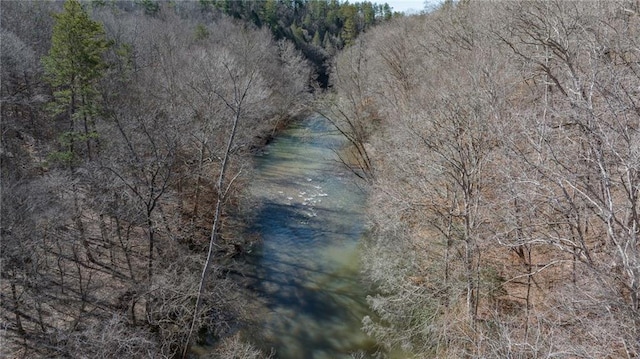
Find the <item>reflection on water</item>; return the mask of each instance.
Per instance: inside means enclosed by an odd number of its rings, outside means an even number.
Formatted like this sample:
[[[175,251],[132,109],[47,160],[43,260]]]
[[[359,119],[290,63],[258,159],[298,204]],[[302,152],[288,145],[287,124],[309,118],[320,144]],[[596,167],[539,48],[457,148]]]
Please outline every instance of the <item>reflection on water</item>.
[[[343,144],[343,139],[332,130],[327,120],[319,116],[312,116],[297,127],[293,127],[279,137],[267,148],[267,152],[258,159],[258,172],[251,185],[251,193],[261,204],[254,228],[263,237],[262,245],[255,250],[251,259],[253,283],[252,288],[264,298],[267,306],[266,315],[256,319],[256,325],[245,333],[245,337],[251,338],[264,349],[275,348],[277,358],[348,358],[350,353],[373,347],[371,340],[360,331],[362,317],[366,314],[365,294],[358,282],[357,242],[363,232],[362,211],[364,195],[354,182],[354,178],[340,166],[333,151]]]

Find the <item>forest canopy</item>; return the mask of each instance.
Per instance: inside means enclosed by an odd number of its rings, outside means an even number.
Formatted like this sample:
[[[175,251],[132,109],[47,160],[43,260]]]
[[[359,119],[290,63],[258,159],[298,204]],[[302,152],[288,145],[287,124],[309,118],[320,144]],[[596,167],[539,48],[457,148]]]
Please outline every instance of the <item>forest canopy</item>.
[[[287,125],[307,114],[316,96],[323,95],[323,112],[350,143],[341,154],[344,164],[357,174],[368,193],[368,235],[362,241],[362,274],[371,291],[368,301],[372,314],[363,318],[363,328],[386,352],[421,358],[636,358],[640,353],[640,6],[628,0],[447,1],[421,16],[399,16],[386,4],[314,0],[302,1],[154,1],[0,1],[0,80],[1,272],[2,357],[182,357],[205,337],[220,340],[209,356],[222,357],[244,352],[250,358],[269,357],[233,334],[234,326],[253,315],[245,288],[230,276],[234,261],[257,239],[241,234],[252,205],[242,191],[252,172],[251,156]]]
[[[338,55],[331,80],[336,91],[332,119],[352,142],[355,169],[370,185],[369,217],[372,223],[371,237],[365,240],[364,271],[376,293],[368,298],[374,314],[363,321],[364,329],[391,350],[405,350],[407,356],[447,358],[632,358],[640,355],[640,106],[640,9],[634,1],[557,1],[507,2],[467,1],[447,2],[430,14],[395,19],[371,30]]]
[[[199,342],[202,337],[187,335],[190,328],[213,337],[224,337],[232,323],[242,322],[250,308],[243,300],[242,287],[224,274],[230,270],[221,263],[247,249],[252,239],[228,234],[241,229],[242,186],[250,174],[252,152],[267,142],[270,135],[306,111],[314,83],[313,68],[291,41],[275,38],[271,31],[219,13],[203,15],[198,2],[135,2],[67,2],[32,1],[2,2],[1,161],[2,189],[2,317],[3,323],[1,356],[32,357],[110,357],[115,358],[180,357],[191,344]],[[211,232],[217,235],[209,270],[212,281],[201,279]],[[225,349],[252,350],[249,345],[230,337]],[[211,230],[215,212],[219,225]]]

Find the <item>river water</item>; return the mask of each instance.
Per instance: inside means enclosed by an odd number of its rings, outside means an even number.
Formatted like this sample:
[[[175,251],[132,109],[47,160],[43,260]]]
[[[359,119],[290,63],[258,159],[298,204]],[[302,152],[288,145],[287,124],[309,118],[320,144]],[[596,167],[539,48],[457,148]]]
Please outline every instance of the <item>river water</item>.
[[[322,115],[315,115],[291,127],[275,139],[257,159],[257,172],[250,185],[250,194],[260,205],[252,230],[261,236],[262,242],[249,256],[253,290],[263,299],[265,311],[259,311],[254,325],[244,330],[244,337],[268,352],[273,348],[276,353],[275,358],[290,359],[350,358],[353,352],[372,352],[375,344],[360,330],[362,317],[368,314],[365,291],[358,281],[358,242],[363,234],[363,208],[366,194],[357,186],[356,178],[338,162],[334,151],[345,145],[345,141]]]

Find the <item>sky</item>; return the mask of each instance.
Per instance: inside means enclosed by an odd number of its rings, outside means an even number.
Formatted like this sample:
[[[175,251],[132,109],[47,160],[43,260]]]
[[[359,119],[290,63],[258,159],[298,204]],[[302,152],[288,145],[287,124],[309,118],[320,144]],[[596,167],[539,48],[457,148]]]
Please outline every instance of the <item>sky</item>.
[[[391,6],[393,11],[410,13],[419,12],[424,9],[424,0],[381,0],[380,3],[386,2]]]
[[[407,14],[419,13],[421,11],[425,9],[425,0],[381,0],[377,3],[388,3],[393,9],[393,11],[401,12],[405,12]],[[440,2],[435,0],[434,0],[427,1],[431,4]]]

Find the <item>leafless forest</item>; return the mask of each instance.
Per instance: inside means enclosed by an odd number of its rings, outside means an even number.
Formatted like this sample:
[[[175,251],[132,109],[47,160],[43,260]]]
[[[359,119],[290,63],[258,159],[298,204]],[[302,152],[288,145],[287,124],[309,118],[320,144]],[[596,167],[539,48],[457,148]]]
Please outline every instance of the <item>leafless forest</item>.
[[[371,235],[365,244],[364,271],[377,295],[371,295],[368,302],[377,315],[365,318],[363,328],[386,346],[424,358],[637,358],[640,354],[640,20],[640,8],[636,1],[552,1],[473,1],[447,2],[438,10],[425,15],[400,18],[371,30],[339,55],[334,68],[335,120],[353,143],[350,162],[371,185],[370,213]]]
[[[248,239],[234,237],[228,227],[238,228],[236,213],[244,207],[239,189],[249,176],[251,149],[264,144],[266,136],[301,112],[309,96],[311,69],[289,41],[276,42],[267,28],[261,30],[220,14],[202,14],[196,2],[185,2],[173,9],[167,1],[152,17],[136,2],[122,2],[117,6],[99,6],[98,2],[60,2],[36,1],[2,1],[2,148],[2,319],[0,357],[178,358],[189,343],[188,334],[193,319],[196,333],[222,337],[252,309],[244,303],[241,288],[223,274],[230,257],[245,249]],[[206,290],[198,290],[214,215],[214,204],[220,200],[225,206],[220,212],[221,235],[214,244]],[[228,336],[219,348],[222,357],[256,357],[256,352],[236,338]],[[63,53],[70,43],[83,57]],[[219,176],[224,161],[227,167],[226,176]],[[197,293],[203,295],[194,314]],[[66,67],[68,58],[77,61]]]
[[[361,177],[369,191],[368,215],[371,230],[363,241],[363,274],[373,293],[367,300],[374,314],[363,319],[363,329],[387,349],[418,358],[637,358],[640,353],[640,4],[636,1],[460,1],[445,1],[439,8],[420,16],[390,16],[346,43],[332,61],[326,113],[351,144],[343,162]],[[252,314],[241,285],[228,278],[229,262],[254,239],[237,235],[247,203],[242,194],[243,183],[250,178],[252,149],[264,145],[267,136],[300,114],[311,98],[312,69],[290,41],[276,41],[270,31],[216,12],[203,12],[196,2],[86,2],[82,11],[70,0],[65,3],[45,1],[4,1],[0,2],[2,237],[0,357],[177,358],[204,334],[224,339],[210,357],[257,358],[262,354],[233,334],[233,325]],[[73,46],[87,49],[77,59],[64,53],[76,28],[83,28]],[[313,37],[296,27],[300,40]],[[312,41],[319,49],[324,41],[314,35]],[[213,280],[203,281],[203,267]]]

